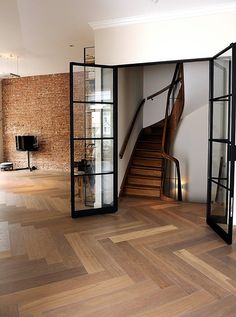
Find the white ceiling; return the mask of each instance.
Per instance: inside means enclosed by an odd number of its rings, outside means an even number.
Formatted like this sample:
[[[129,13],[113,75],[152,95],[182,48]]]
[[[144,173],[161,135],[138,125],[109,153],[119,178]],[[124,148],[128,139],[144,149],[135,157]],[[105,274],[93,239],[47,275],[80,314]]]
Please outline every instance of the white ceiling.
[[[18,63],[18,70],[15,61],[10,64],[12,69],[8,71],[14,72],[18,71],[20,75],[26,75],[52,73],[63,72],[68,71],[68,65],[69,61],[83,61],[83,47],[93,45],[94,41],[92,28],[87,24],[90,22],[117,19],[138,16],[145,16],[179,12],[189,12],[195,10],[235,4],[236,1],[230,0],[160,0],[156,3],[151,0],[0,0],[0,54],[7,54],[11,53],[19,56]],[[71,43],[75,46],[72,48],[68,47]],[[0,67],[5,67],[0,62]],[[4,70],[0,69],[0,73]]]

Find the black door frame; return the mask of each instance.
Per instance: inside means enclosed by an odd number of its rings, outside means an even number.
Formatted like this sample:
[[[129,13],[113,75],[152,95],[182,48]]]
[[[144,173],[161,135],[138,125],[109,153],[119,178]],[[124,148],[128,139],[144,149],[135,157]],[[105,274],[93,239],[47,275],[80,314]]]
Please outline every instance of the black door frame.
[[[102,207],[98,212],[94,212],[94,210],[87,210],[76,215],[72,212],[72,217],[85,216],[92,215],[100,213],[117,211],[118,207],[118,196],[117,179],[118,181],[117,173],[117,169],[118,165],[117,156],[118,151],[117,150],[117,108],[118,104],[117,95],[118,69],[129,67],[146,66],[153,66],[161,64],[171,64],[179,62],[185,63],[194,62],[202,62],[206,61],[209,62],[210,75],[212,71],[212,63],[213,59],[217,57],[231,47],[233,47],[233,51],[232,80],[233,85],[232,104],[235,105],[236,103],[236,54],[235,43],[233,43],[224,50],[212,57],[198,58],[177,60],[173,60],[157,62],[136,63],[132,64],[109,65],[104,65],[94,64],[94,66],[103,67],[112,67],[114,71],[114,76],[113,80],[114,84],[114,108],[115,118],[114,122],[115,128],[114,130],[116,143],[114,147],[114,182],[115,202],[114,200],[115,207],[110,210],[108,208],[105,212]],[[231,175],[233,176],[230,180],[231,192],[231,208],[231,218],[230,231],[231,233],[229,237],[226,237],[225,234],[220,227],[210,220],[208,218],[207,221],[208,225],[222,237],[228,244],[232,243],[233,215],[232,217],[233,210],[234,178],[234,163],[236,156],[236,150],[235,146],[231,146],[230,154],[232,165]],[[209,109],[209,127],[212,122],[212,113],[211,109],[212,107],[211,100],[212,96],[212,92],[210,88],[212,84],[212,82],[210,78],[209,87],[210,98]],[[74,178],[71,172],[71,207],[74,211]],[[73,99],[71,87],[73,87],[73,78],[74,77],[70,76],[70,108],[72,113],[73,107]],[[75,63],[73,61],[70,65],[70,74],[72,69],[73,65],[77,65],[92,66],[91,64]],[[72,167],[74,160],[73,152],[71,150],[71,167]],[[71,126],[71,132],[73,128],[73,117],[71,114],[70,118]],[[232,144],[235,144],[235,133],[233,133]],[[235,117],[235,106],[233,106],[232,116]],[[211,146],[208,149],[208,155],[212,154]],[[207,197],[207,201],[209,201],[209,187],[208,185]],[[235,122],[232,122],[232,130],[235,129]],[[73,136],[71,133],[71,146],[73,143]],[[208,180],[209,178],[209,160],[208,158]],[[207,215],[210,213],[207,207]],[[210,138],[210,134],[208,134],[208,138]]]
[[[118,126],[117,105],[118,101],[117,90],[117,66],[112,66],[96,64],[87,64],[83,63],[71,62],[70,65],[70,165],[71,195],[71,217],[74,218],[93,215],[116,212],[118,208],[118,188],[117,184],[118,176],[118,147],[118,143],[117,139],[118,135],[117,126]],[[113,69],[113,128],[113,192],[113,205],[100,208],[95,208],[83,210],[75,210],[75,179],[74,170],[75,166],[74,157],[74,141],[78,140],[78,138],[74,137],[74,105],[79,102],[74,99],[74,93],[73,89],[74,85],[73,72],[74,74],[74,67],[78,67],[78,66],[86,68],[87,67],[108,68]],[[93,101],[82,101],[81,99],[80,103],[97,104],[107,103],[99,100],[99,102]],[[99,175],[106,175],[106,173],[99,173]],[[90,175],[98,175],[97,173]],[[103,138],[99,138],[100,140],[105,139]]]
[[[229,244],[232,244],[233,230],[234,197],[234,181],[235,159],[235,121],[236,87],[236,44],[234,42],[210,59],[209,64],[209,110],[208,151],[208,181],[207,204],[207,223],[223,240]],[[227,187],[224,188],[229,192],[229,199],[227,194],[225,217],[226,222],[228,226],[228,233],[222,227],[217,224],[217,217],[211,215],[211,203],[212,197],[211,191],[213,182],[215,182],[212,175],[212,164],[213,152],[212,148],[213,142],[215,142],[213,134],[213,115],[214,101],[224,100],[228,101],[228,114],[229,112],[228,121],[228,138],[224,140],[217,140],[217,142],[228,144],[227,161],[230,166],[230,175],[227,171]],[[229,77],[229,86],[231,90],[226,96],[221,96],[214,98],[214,60],[232,48],[232,59]]]

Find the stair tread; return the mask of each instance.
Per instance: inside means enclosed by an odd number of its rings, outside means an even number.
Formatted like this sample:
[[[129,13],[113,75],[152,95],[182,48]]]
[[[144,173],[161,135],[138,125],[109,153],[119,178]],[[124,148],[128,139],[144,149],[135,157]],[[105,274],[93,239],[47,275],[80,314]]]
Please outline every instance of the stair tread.
[[[150,166],[159,167],[161,168],[163,164],[162,165],[162,160],[157,160],[145,159],[141,159],[137,158],[133,160],[132,165],[137,166]]]
[[[150,148],[145,149],[141,148],[136,148],[136,151],[148,152],[161,153],[161,150],[158,150]]]
[[[155,190],[160,189],[160,186],[156,185],[144,185],[130,184],[126,184],[125,187],[126,188],[140,189],[144,190],[142,189],[147,190]]]
[[[157,138],[162,139],[162,137],[163,133],[161,132],[162,133],[157,132],[156,132],[149,134],[147,133],[142,135],[141,138],[146,138],[151,137],[149,138],[153,137]]]
[[[137,142],[140,143],[148,143],[161,144],[161,140],[153,140],[150,138],[143,138],[145,139],[141,139]]]
[[[145,165],[141,163],[142,164],[138,163],[138,164],[133,163],[133,166],[136,167],[141,166],[146,167],[146,165]],[[160,171],[162,168],[162,164],[161,166],[160,164],[155,167],[159,168]],[[148,164],[148,166],[149,166],[149,165]]]
[[[162,168],[158,166],[156,167],[149,166],[137,165],[132,164],[131,167],[131,168],[140,169],[154,170],[158,170],[158,171],[162,170]]]
[[[164,159],[162,158],[160,158],[156,157],[158,158],[154,157],[134,157],[133,160],[139,159],[137,160],[142,160],[151,161],[149,160],[156,161],[160,161]]]
[[[144,175],[134,174],[130,174],[127,176],[133,178],[148,179],[152,180],[161,179],[161,177],[159,176],[152,176]]]

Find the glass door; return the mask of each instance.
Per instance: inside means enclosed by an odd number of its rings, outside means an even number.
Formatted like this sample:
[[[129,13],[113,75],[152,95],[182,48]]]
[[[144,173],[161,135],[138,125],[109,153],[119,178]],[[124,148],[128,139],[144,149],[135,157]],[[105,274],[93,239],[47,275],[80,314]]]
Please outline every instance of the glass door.
[[[235,79],[235,44],[233,44],[215,56],[210,61],[210,100],[209,123],[209,147],[208,170],[208,192],[207,215],[207,222],[228,244],[232,244],[234,189],[235,130]]]
[[[117,210],[117,72],[116,68],[107,66],[72,63],[70,65],[70,119],[71,141],[71,211],[72,217],[76,217],[101,213],[114,212]]]

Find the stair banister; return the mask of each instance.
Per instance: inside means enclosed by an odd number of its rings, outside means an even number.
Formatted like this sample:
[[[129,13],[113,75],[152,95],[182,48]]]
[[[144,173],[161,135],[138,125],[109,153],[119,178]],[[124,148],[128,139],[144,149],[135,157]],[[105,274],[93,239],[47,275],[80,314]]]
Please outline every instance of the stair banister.
[[[167,128],[169,120],[169,112],[170,100],[172,92],[172,91],[176,86],[178,82],[183,81],[183,69],[181,69],[182,71],[182,76],[180,79],[180,65],[179,62],[176,66],[173,78],[168,91],[167,98],[167,102],[166,106],[165,117],[163,133],[161,151],[162,157],[167,160],[172,161],[175,165],[177,173],[178,187],[177,185],[178,195],[178,200],[182,202],[182,191],[181,178],[179,161],[174,157],[168,154],[165,147],[166,143],[167,132]],[[163,195],[165,177],[163,177],[162,180],[162,193]],[[175,77],[179,76],[178,77],[178,78]]]
[[[179,66],[179,62],[176,66],[173,78],[171,84],[170,83],[169,88],[167,96],[167,100],[165,113],[164,126],[163,132],[162,145],[162,151],[165,152],[165,146],[166,136],[168,120],[169,112],[170,99],[173,88],[177,81],[176,77],[178,76]]]

